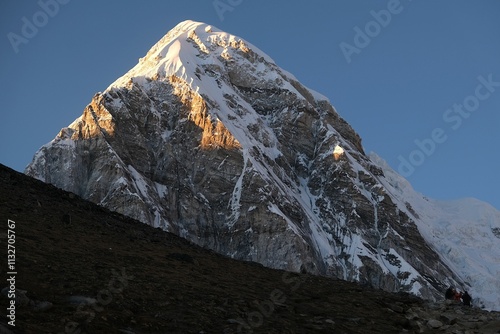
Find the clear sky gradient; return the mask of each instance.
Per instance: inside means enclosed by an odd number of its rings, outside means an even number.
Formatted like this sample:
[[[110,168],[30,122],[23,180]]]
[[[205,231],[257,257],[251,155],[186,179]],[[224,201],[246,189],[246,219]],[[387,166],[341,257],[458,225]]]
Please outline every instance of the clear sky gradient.
[[[1,112],[0,129],[0,162],[22,172],[35,152],[80,115],[95,93],[103,90],[137,63],[151,46],[179,22],[188,19],[205,22],[248,40],[272,57],[279,66],[292,73],[304,84],[328,97],[337,110],[361,136],[366,152],[374,151],[407,177],[417,191],[436,199],[474,197],[500,208],[499,188],[500,96],[500,0],[473,1],[457,0],[428,1],[424,0],[357,1],[225,0],[140,1],[54,0],[30,1],[4,0],[0,2],[0,89]]]

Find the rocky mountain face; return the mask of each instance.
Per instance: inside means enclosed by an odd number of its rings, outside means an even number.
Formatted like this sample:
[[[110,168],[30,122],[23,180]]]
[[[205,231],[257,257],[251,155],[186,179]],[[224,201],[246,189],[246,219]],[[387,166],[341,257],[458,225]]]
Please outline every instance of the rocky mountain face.
[[[474,278],[464,276],[453,261],[438,252],[425,224],[432,224],[432,218],[424,219],[398,185],[403,183],[378,157],[365,154],[358,134],[338,114],[325,97],[303,86],[290,74],[278,67],[270,57],[246,41],[202,23],[187,21],[179,24],[157,43],[137,65],[103,92],[96,94],[81,116],[37,152],[25,173],[113,210],[181,236],[197,244],[233,258],[258,262],[268,267],[337,277],[363,283],[389,291],[405,291],[433,300],[438,299],[449,285],[468,287],[474,284]],[[500,229],[500,218],[490,223]]]

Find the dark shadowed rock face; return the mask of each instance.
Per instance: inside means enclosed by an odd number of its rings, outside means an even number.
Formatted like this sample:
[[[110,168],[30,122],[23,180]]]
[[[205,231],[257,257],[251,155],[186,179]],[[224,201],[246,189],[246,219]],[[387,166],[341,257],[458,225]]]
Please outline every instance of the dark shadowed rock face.
[[[280,69],[269,57],[245,41],[202,24],[189,21],[180,24],[155,45],[136,67],[114,83],[103,93],[96,94],[80,118],[61,131],[55,139],[37,152],[26,173],[150,225],[168,230],[197,244],[238,259],[255,261],[269,267],[320,274],[358,281],[390,291],[406,291],[434,300],[445,287],[460,281],[425,242],[414,223],[414,215],[379,182],[385,173],[363,151],[360,137],[337,113],[325,98],[301,85],[292,75]]]

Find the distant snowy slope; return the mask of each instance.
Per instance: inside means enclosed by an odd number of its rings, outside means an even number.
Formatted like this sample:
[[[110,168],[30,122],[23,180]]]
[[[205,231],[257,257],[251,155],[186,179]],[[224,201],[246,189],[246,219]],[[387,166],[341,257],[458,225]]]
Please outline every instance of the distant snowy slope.
[[[451,201],[440,201],[429,199],[415,191],[405,178],[399,175],[380,158],[373,153],[369,156],[377,165],[383,168],[385,177],[379,178],[389,192],[399,200],[400,207],[414,217],[420,232],[426,240],[452,269],[460,274],[466,285],[456,287],[461,290],[468,290],[475,298],[479,298],[486,309],[500,310],[500,212],[490,205],[475,199],[469,198]],[[406,203],[410,203],[413,213],[406,207]]]

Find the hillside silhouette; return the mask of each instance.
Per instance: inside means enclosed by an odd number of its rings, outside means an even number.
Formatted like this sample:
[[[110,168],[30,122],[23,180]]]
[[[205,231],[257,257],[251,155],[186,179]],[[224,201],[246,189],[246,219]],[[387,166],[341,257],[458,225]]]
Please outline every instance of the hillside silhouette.
[[[415,333],[420,332],[457,333],[499,333],[499,314],[445,303],[427,304],[420,299],[404,294],[395,294],[345,281],[306,274],[269,269],[255,263],[236,261],[199,247],[179,237],[110,211],[53,186],[39,181],[0,165],[0,205],[3,284],[0,288],[6,287],[7,220],[15,221],[16,240],[16,308],[15,327],[9,326],[5,315],[0,319],[0,333],[277,333]],[[4,291],[0,299],[2,309],[5,314],[9,301]]]

